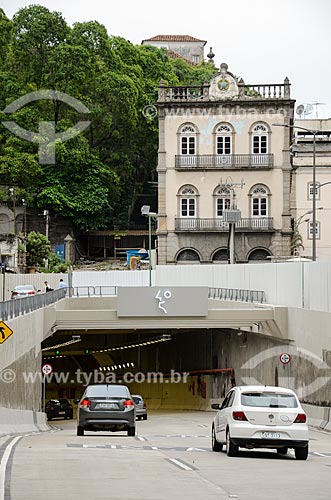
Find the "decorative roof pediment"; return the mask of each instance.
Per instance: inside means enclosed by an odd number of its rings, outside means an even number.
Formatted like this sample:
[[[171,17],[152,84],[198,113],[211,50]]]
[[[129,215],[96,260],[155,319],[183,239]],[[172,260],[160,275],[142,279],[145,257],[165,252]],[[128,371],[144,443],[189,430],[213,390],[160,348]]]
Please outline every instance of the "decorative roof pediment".
[[[234,99],[239,97],[239,91],[238,82],[236,78],[232,73],[228,71],[228,66],[226,63],[222,63],[220,67],[220,71],[212,78],[210,82],[209,95],[210,99],[215,100],[219,100]]]

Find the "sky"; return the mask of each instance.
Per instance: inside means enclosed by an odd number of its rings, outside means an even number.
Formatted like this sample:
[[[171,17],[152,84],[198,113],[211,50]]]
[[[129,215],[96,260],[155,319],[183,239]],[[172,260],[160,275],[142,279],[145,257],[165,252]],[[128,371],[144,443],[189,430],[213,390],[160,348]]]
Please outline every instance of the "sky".
[[[215,55],[214,61],[218,68],[223,61],[227,63],[230,71],[243,78],[246,84],[265,83],[282,83],[287,75],[291,83],[291,97],[296,99],[296,105],[303,104],[324,103],[313,106],[313,112],[306,118],[331,118],[331,66],[330,62],[331,34],[331,0],[245,0],[204,2],[200,0],[190,0],[186,2],[175,0],[168,0],[161,2],[150,0],[127,0],[123,1],[99,0],[0,0],[0,6],[9,18],[21,8],[33,4],[40,4],[53,11],[61,12],[69,25],[78,22],[96,20],[106,27],[109,35],[120,36],[138,45],[143,40],[159,34],[184,34],[208,41],[205,47],[205,57],[211,46]]]

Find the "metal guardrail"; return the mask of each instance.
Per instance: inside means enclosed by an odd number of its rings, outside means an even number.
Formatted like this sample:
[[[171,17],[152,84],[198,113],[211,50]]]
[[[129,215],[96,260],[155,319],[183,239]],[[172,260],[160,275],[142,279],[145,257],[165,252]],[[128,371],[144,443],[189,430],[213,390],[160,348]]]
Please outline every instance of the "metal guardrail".
[[[65,289],[58,289],[50,292],[38,294],[33,296],[0,302],[0,319],[5,320],[26,314],[54,303],[66,297],[96,297],[117,296],[117,286],[80,286],[78,287],[72,287]],[[220,288],[209,288],[208,298],[224,300],[233,300],[247,302],[266,302],[265,292],[261,291]]]
[[[254,303],[252,302],[265,303],[266,301],[266,296],[264,291],[249,290],[239,289],[215,288],[209,288],[209,298],[215,299],[226,300],[232,300],[245,302],[249,302]]]
[[[265,291],[261,291],[237,289],[219,288],[209,288],[208,296],[211,298],[225,300],[234,300],[246,302],[258,302],[262,303],[266,301]],[[117,286],[79,286],[77,287],[73,287],[69,289],[69,297],[94,297],[117,296]]]
[[[77,287],[69,287],[68,292],[69,297],[93,297],[97,296],[101,297],[108,296],[117,296],[117,286],[79,286]]]
[[[8,300],[0,303],[0,316],[2,320],[7,320],[11,318],[17,317],[47,306],[58,301],[66,296],[67,289],[63,288],[44,293],[42,293],[27,297]]]

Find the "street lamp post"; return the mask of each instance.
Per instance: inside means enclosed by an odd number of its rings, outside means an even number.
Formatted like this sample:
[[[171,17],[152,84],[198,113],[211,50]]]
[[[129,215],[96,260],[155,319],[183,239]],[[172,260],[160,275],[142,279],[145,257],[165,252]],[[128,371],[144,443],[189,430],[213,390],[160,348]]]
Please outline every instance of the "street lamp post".
[[[150,206],[145,205],[141,207],[141,214],[148,217],[148,224],[149,244],[149,285],[151,288],[152,284],[152,269],[151,250],[152,245],[151,224],[151,220],[152,218],[156,218],[158,214],[154,212],[150,212]]]
[[[312,223],[313,227],[312,244],[312,260],[316,262],[316,189],[317,191],[316,182],[316,134],[320,133],[320,131],[316,130],[307,129],[307,128],[295,125],[282,124],[276,123],[278,124],[271,124],[274,126],[279,126],[287,128],[298,129],[303,130],[312,134],[313,136],[313,166],[312,164],[313,172],[313,186],[312,209]]]

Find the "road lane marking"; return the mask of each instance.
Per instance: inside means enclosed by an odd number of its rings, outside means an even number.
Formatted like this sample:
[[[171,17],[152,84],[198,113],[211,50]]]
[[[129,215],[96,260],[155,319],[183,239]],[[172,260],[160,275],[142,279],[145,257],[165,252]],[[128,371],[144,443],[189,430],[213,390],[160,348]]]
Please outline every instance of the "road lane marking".
[[[187,471],[192,471],[197,470],[197,469],[193,467],[178,459],[172,458],[168,458],[170,459],[165,459],[176,466],[181,469]]]
[[[321,457],[328,457],[329,455],[317,452],[312,452],[313,454]]]
[[[9,443],[4,452],[1,460],[0,471],[0,500],[5,500],[5,492],[6,478],[7,464],[11,454],[11,452],[16,443],[24,436],[17,436]]]
[[[140,436],[137,436],[136,439],[140,441],[147,441],[144,437]]]

